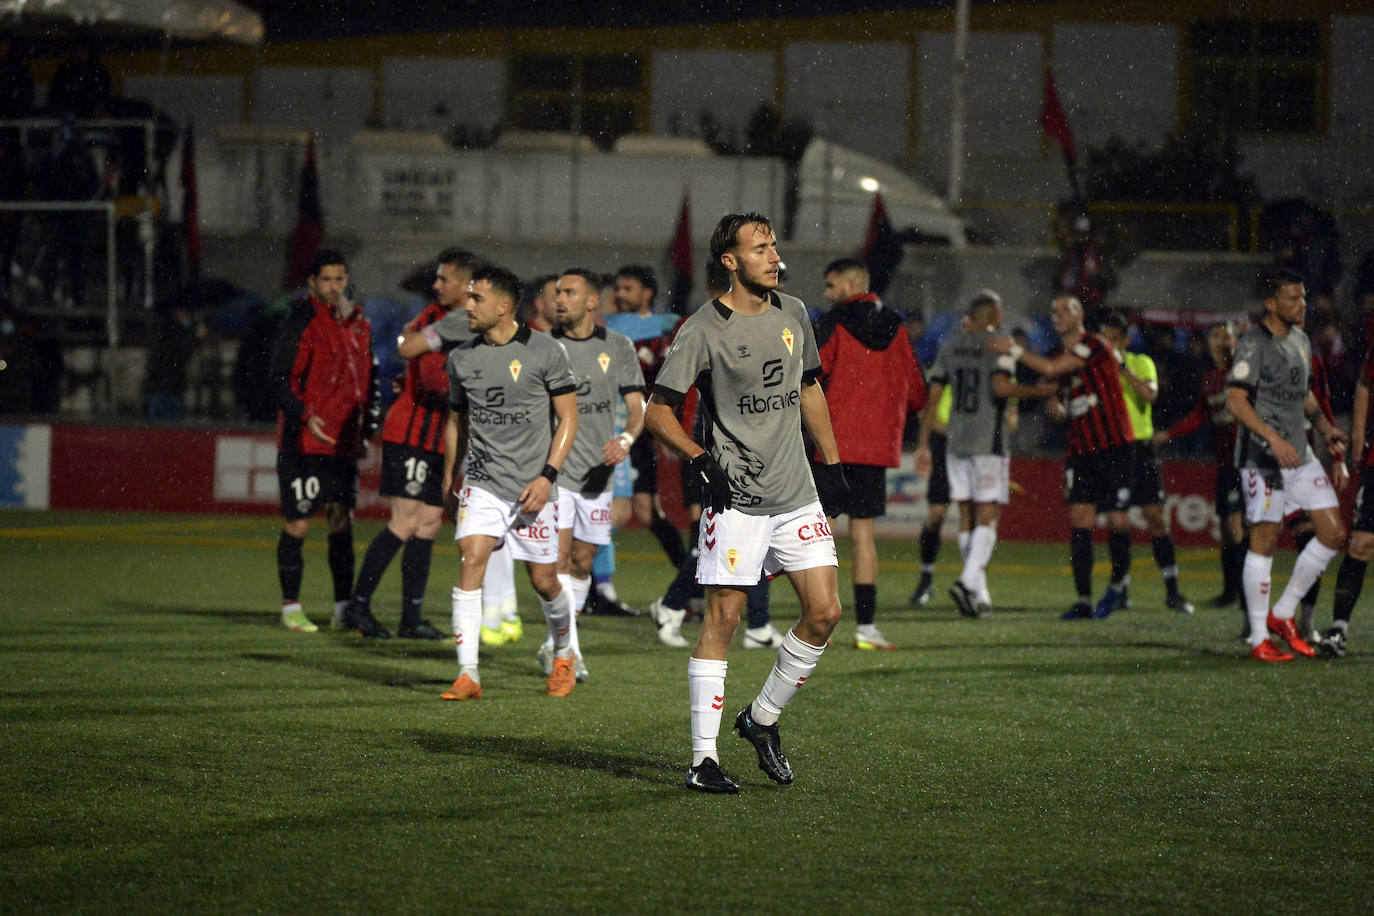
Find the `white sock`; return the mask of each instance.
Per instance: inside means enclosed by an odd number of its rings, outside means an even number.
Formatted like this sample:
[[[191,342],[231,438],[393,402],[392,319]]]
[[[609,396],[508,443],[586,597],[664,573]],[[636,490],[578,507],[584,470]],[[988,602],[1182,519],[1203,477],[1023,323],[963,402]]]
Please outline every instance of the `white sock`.
[[[966,530],[960,529],[957,533],[956,541],[961,558],[966,559],[968,554],[971,538],[971,532]]]
[[[996,530],[990,526],[980,525],[973,529],[970,536],[968,550],[960,580],[970,591],[976,594],[985,588],[984,571],[990,559],[996,540]]]
[[[722,716],[727,661],[700,659],[691,657],[688,666],[689,697],[693,766],[699,766],[704,759],[709,757],[719,761],[717,742]]]
[[[771,725],[776,723],[782,711],[792,700],[813,671],[824,650],[824,646],[813,646],[802,641],[793,630],[788,630],[778,651],[775,663],[752,706],[752,718],[761,725]]]
[[[564,657],[569,650],[573,623],[569,600],[568,590],[560,587],[559,594],[550,601],[540,599],[541,608],[554,641],[555,652]]]
[[[1314,537],[1307,544],[1296,560],[1288,584],[1273,607],[1274,617],[1281,619],[1293,619],[1297,605],[1313,584],[1323,573],[1336,552],[1322,544]]]
[[[468,591],[455,587],[452,591],[452,623],[459,667],[477,666],[480,641],[480,630],[482,611],[482,591]]]
[[[508,598],[513,606],[515,594],[514,571],[514,562],[510,549],[503,546],[491,552],[484,574],[482,590],[484,596],[483,615],[483,625],[493,628],[499,627]]]
[[[1272,557],[1265,557],[1247,550],[1243,568],[1243,587],[1246,600],[1247,614],[1250,624],[1250,643],[1252,647],[1258,645],[1268,637],[1267,622],[1271,581]]]
[[[570,592],[570,604],[574,617],[578,616],[585,604],[593,582],[590,577],[580,579],[568,574],[566,587]]]
[[[518,620],[518,606],[514,594],[501,600],[500,607],[500,616],[502,621],[513,622]]]
[[[608,580],[597,584],[596,587],[601,596],[610,602],[618,602],[618,595],[616,589],[612,581]]]

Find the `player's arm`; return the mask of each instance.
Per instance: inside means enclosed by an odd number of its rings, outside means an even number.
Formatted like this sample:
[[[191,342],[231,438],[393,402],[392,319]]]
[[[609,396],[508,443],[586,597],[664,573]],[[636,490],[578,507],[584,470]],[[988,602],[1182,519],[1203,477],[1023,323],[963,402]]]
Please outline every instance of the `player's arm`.
[[[840,458],[825,395],[819,383],[814,380],[803,383],[801,390],[800,407],[803,426],[812,438],[822,458],[822,463],[828,465],[839,464]]]
[[[630,448],[644,430],[645,416],[644,397],[642,391],[626,391],[623,396],[628,412],[628,417],[625,429],[602,446],[603,463],[611,467],[620,463],[628,456]]]
[[[455,473],[467,448],[467,415],[465,411],[450,408],[444,430],[444,465],[442,489],[445,509],[452,515],[456,511],[455,488]]]
[[[654,436],[656,440],[682,460],[688,461],[704,453],[705,449],[691,438],[680,422],[675,411],[676,406],[681,403],[681,398],[672,399],[660,391],[655,391],[650,397],[644,413],[644,429]]]
[[[1144,403],[1154,404],[1158,397],[1158,386],[1155,381],[1142,378],[1134,373],[1124,361],[1120,361],[1120,374],[1132,390]]]
[[[1300,459],[1295,449],[1258,415],[1250,401],[1246,389],[1236,385],[1229,385],[1227,391],[1227,407],[1238,422],[1257,437],[1268,443],[1278,463],[1284,468],[1296,468],[1301,464]]]
[[[915,457],[915,470],[918,475],[929,478],[933,469],[933,460],[930,449],[929,440],[936,412],[945,386],[944,382],[932,382],[929,387],[927,401],[920,414],[918,439]]]
[[[1355,465],[1360,466],[1364,457],[1366,446],[1367,422],[1370,397],[1370,390],[1368,382],[1363,377],[1356,386],[1352,411],[1352,458]]]
[[[991,384],[994,393],[999,399],[1020,398],[1025,399],[1051,397],[1057,393],[1059,385],[1053,382],[1041,382],[1031,385],[1026,385],[1015,381],[1008,375],[999,372],[992,376]]]
[[[521,511],[528,514],[536,514],[544,508],[558,472],[566,460],[576,436],[578,423],[578,411],[575,391],[551,396],[552,408],[557,421],[546,465],[539,475],[524,488],[520,495]]]
[[[1052,357],[1045,357],[1027,350],[1015,343],[1008,334],[989,338],[987,345],[993,352],[1010,355],[1014,362],[1020,362],[1045,377],[1058,377],[1072,373],[1087,365],[1087,360],[1071,352],[1064,352]]]
[[[1312,425],[1323,437],[1334,460],[1343,461],[1345,453],[1349,440],[1345,435],[1331,420],[1322,408],[1322,404],[1315,394],[1309,390],[1306,397],[1304,407],[1307,416]]]
[[[438,347],[431,345],[430,336],[425,333],[425,329],[406,330],[398,339],[397,352],[402,358],[411,359],[427,353],[437,351]],[[434,340],[438,340],[437,335],[432,335]]]

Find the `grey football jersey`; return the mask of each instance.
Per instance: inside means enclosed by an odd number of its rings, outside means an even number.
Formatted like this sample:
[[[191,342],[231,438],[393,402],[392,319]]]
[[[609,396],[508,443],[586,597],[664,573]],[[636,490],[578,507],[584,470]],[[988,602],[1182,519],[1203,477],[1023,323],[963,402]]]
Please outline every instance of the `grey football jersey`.
[[[1227,386],[1243,388],[1259,417],[1277,432],[1293,447],[1304,462],[1313,460],[1314,456],[1306,437],[1306,419],[1304,407],[1310,384],[1311,362],[1310,343],[1304,331],[1293,327],[1286,337],[1278,337],[1261,324],[1248,329],[1240,338],[1227,382]],[[1236,467],[1277,469],[1279,465],[1268,444],[1238,423],[1235,456]]]
[[[565,485],[587,496],[599,495],[611,489],[613,468],[603,463],[601,447],[614,436],[617,408],[627,393],[643,391],[645,382],[633,344],[627,336],[597,326],[590,337],[580,339],[569,337],[559,328],[551,336],[564,347],[577,387],[579,419],[577,436],[559,478]]]
[[[957,329],[942,346],[931,369],[929,381],[947,386],[951,391],[951,409],[947,427],[947,453],[959,456],[1006,455],[1003,425],[1005,401],[994,394],[993,377],[998,374],[1010,376],[1013,364],[1009,357],[1000,356],[985,346],[990,336],[987,332],[971,333]]]
[[[716,300],[700,307],[680,328],[656,378],[653,392],[674,405],[696,384],[705,425],[705,446],[730,478],[735,508],[749,515],[776,515],[795,510],[818,499],[801,435],[800,394],[804,381],[814,381],[821,369],[812,327],[803,303],[795,297],[773,293],[772,306],[756,317],[738,314]]]
[[[554,419],[550,398],[577,390],[563,347],[547,336],[521,326],[512,340],[501,346],[490,345],[480,336],[450,352],[447,363],[451,409],[467,413],[468,439],[462,467],[464,482],[479,486],[505,500],[517,500],[524,487],[536,477],[548,459]]]
[[[471,340],[476,336],[469,326],[469,317],[467,312],[463,307],[459,306],[450,310],[438,321],[432,324],[430,328],[439,338],[441,342],[441,350],[448,351]]]

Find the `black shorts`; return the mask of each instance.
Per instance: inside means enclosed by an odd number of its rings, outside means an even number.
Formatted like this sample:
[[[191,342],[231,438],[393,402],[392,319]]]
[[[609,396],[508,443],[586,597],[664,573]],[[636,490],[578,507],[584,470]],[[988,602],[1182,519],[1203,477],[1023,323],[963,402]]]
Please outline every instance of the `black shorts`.
[[[445,457],[440,453],[404,444],[384,442],[382,450],[382,468],[379,494],[386,497],[395,497],[416,500],[430,506],[443,506],[442,481]]]
[[[886,503],[886,476],[887,468],[878,466],[845,463],[842,468],[850,491],[850,509],[848,513],[851,519],[865,519],[879,517],[885,515]]]
[[[1233,514],[1245,512],[1239,469],[1231,465],[1220,465],[1217,470],[1216,481],[1215,510],[1217,515],[1223,522]]]
[[[657,450],[655,438],[646,433],[638,437],[629,449],[629,460],[636,473],[633,485],[633,493],[641,493],[658,494],[657,467]]]
[[[947,437],[944,433],[931,432],[929,440],[932,462],[931,476],[928,481],[927,502],[933,505],[950,505],[950,493],[946,466],[947,450]]]
[[[1130,506],[1163,506],[1165,499],[1161,463],[1157,451],[1152,443],[1138,440],[1130,446],[1135,450],[1134,471]]]
[[[1091,454],[1069,456],[1066,462],[1065,481],[1065,501],[1070,504],[1093,504],[1102,512],[1125,511],[1131,505],[1132,485],[1134,478],[1135,452],[1130,443]]]
[[[355,459],[338,456],[302,455],[279,450],[277,458],[281,511],[284,518],[291,521],[308,518],[328,504],[337,503],[351,509],[356,506],[358,487],[358,467]]]

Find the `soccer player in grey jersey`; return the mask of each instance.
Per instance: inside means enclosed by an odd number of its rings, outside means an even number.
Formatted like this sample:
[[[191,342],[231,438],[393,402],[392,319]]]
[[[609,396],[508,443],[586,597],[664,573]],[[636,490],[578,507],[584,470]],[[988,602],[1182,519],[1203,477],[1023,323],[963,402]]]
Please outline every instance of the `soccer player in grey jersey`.
[[[453,620],[460,676],[442,697],[456,700],[481,698],[482,688],[478,666],[484,571],[493,548],[501,538],[514,558],[526,560],[530,580],[555,640],[556,658],[546,686],[550,696],[564,696],[574,688],[574,673],[569,637],[571,605],[556,576],[556,478],[571,449],[578,427],[576,388],[563,348],[547,336],[516,323],[514,316],[521,285],[512,273],[494,266],[475,270],[466,305],[471,329],[479,336],[451,353],[447,365],[450,381],[450,411],[445,433],[445,493],[452,493],[455,465],[461,460],[463,481],[457,510],[457,537],[462,561],[459,582],[453,593]]]
[[[626,460],[631,446],[643,430],[644,377],[631,339],[596,324],[593,316],[599,299],[599,276],[584,268],[571,268],[557,279],[553,338],[564,347],[576,383],[579,419],[577,436],[560,475],[558,510],[558,577],[570,595],[574,614],[570,632],[576,678],[579,682],[587,679],[587,670],[579,644],[576,610],[583,606],[591,586],[592,563],[600,546],[611,542],[612,477],[615,466]],[[551,671],[554,646],[551,638],[537,652],[542,666]],[[628,418],[623,432],[615,434],[616,408],[623,399]]]
[[[1001,298],[995,291],[984,289],[975,294],[967,309],[965,320],[940,349],[929,375],[931,387],[921,422],[915,469],[917,473],[929,478],[933,466],[929,438],[940,396],[946,386],[952,386],[953,395],[947,429],[947,473],[951,499],[960,504],[961,515],[972,514],[972,528],[961,574],[949,591],[961,614],[970,617],[988,618],[992,611],[986,571],[996,540],[996,529],[1002,507],[1009,501],[1009,459],[1003,418],[1008,398],[1053,396],[1058,388],[1053,381],[1027,387],[1014,382],[1015,360],[995,352],[987,346],[989,338],[1000,329],[1002,318]]]
[[[800,599],[801,617],[784,638],[774,666],[756,699],[738,713],[734,728],[755,746],[761,769],[775,782],[790,784],[794,775],[780,749],[777,719],[812,672],[840,615],[835,548],[827,517],[843,511],[847,493],[823,390],[816,382],[821,363],[803,302],[777,292],[780,259],[771,225],[764,215],[731,214],[721,219],[711,239],[711,256],[733,274],[729,292],[698,309],[680,328],[657,376],[646,417],[646,428],[687,463],[702,482],[704,512],[699,539],[698,580],[707,587],[708,601],[699,639],[688,665],[693,762],[687,777],[687,788],[714,793],[736,793],[739,787],[720,769],[716,744],[722,715],[727,650],[751,589],[764,572],[786,571]],[[693,441],[672,411],[694,384],[699,391],[706,429],[706,442]],[[814,440],[824,461],[812,479],[802,439],[803,424]]]
[[[1294,658],[1268,638],[1271,630],[1295,651],[1309,657],[1316,654],[1298,632],[1293,619],[1298,602],[1320,575],[1345,540],[1345,529],[1332,483],[1315,457],[1305,435],[1306,419],[1321,433],[1335,459],[1342,461],[1347,438],[1326,419],[1309,387],[1311,346],[1301,326],[1306,304],[1302,275],[1283,268],[1271,268],[1261,276],[1259,288],[1264,310],[1263,319],[1240,338],[1228,379],[1227,406],[1239,423],[1236,446],[1236,464],[1240,471],[1247,518],[1252,528],[1243,570],[1243,584],[1250,623],[1251,658],[1269,663]],[[1317,533],[1298,556],[1285,591],[1269,611],[1272,559],[1283,517],[1300,509],[1308,511]]]

